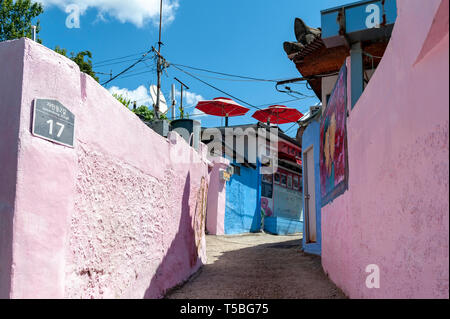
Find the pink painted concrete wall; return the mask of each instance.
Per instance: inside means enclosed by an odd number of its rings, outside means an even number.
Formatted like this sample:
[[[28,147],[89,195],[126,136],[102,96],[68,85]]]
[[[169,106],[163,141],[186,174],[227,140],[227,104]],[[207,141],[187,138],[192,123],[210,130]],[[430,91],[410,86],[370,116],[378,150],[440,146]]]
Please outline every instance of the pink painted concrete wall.
[[[222,157],[212,158],[213,166],[210,176],[210,185],[208,195],[206,228],[209,234],[216,235],[225,235],[224,227],[226,198],[226,182],[220,179],[220,170],[226,169],[230,164],[229,160]]]
[[[19,134],[19,126],[22,80],[23,56],[15,54],[23,50],[23,43],[17,42],[8,42],[8,45],[0,45],[0,143],[0,299],[8,298],[11,284],[12,246],[13,235],[12,230],[15,203],[16,197],[17,161]]]
[[[48,49],[27,39],[0,43],[0,151],[2,168],[0,172],[0,231],[1,239],[0,292],[2,297],[23,298],[158,298],[166,290],[186,279],[206,261],[204,233],[208,176],[206,152],[197,153],[174,133],[166,140],[151,130],[90,77],[80,72],[76,64]],[[33,102],[35,98],[57,99],[75,114],[75,149],[67,148],[32,136],[30,130]],[[180,161],[178,154],[188,154],[193,162]]]
[[[398,18],[391,41],[383,59],[365,91],[348,118],[349,190],[344,194],[322,209],[322,260],[324,269],[330,277],[351,298],[449,298],[449,292],[449,160],[449,65],[448,0],[431,0],[426,2],[419,0],[398,0]],[[365,284],[367,274],[364,269],[370,264],[377,264],[380,269],[380,288],[368,289]]]

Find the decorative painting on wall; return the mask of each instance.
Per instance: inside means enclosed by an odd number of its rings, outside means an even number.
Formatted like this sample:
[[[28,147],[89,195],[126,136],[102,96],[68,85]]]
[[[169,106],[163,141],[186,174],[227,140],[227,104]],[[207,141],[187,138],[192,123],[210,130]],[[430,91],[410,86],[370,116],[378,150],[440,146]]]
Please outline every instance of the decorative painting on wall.
[[[337,81],[327,105],[322,117],[320,128],[320,172],[321,194],[321,201],[323,207],[348,189],[348,160],[347,137],[346,125],[347,111],[347,69],[344,63],[340,71]]]
[[[195,209],[195,213],[193,221],[193,227],[195,239],[195,246],[196,250],[190,257],[190,264],[192,268],[195,265],[198,259],[199,254],[202,248],[201,245],[202,238],[203,238],[205,233],[206,215],[207,202],[208,184],[204,176],[203,178],[202,176],[199,190],[198,190]]]
[[[272,210],[273,204],[273,177],[272,173],[267,175],[262,175],[261,196],[261,215],[262,219],[266,216],[272,216],[273,212]]]

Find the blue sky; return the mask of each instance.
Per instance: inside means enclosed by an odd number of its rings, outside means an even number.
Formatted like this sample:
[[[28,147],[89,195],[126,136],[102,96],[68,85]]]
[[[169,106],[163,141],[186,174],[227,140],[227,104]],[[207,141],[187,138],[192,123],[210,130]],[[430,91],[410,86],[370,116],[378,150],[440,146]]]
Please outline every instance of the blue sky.
[[[283,41],[295,41],[293,24],[296,17],[301,17],[309,26],[320,27],[320,10],[352,2],[343,0],[245,0],[212,1],[208,0],[164,0],[166,13],[162,39],[163,44],[162,53],[169,62],[227,73],[266,79],[286,79],[300,76],[294,65],[287,57],[282,47]],[[53,48],[57,45],[74,52],[89,50],[93,53],[94,71],[117,74],[139,58],[138,54],[149,50],[152,45],[156,46],[158,38],[159,0],[41,0],[45,6],[45,13],[39,17],[42,29],[39,35],[46,47]],[[264,107],[277,102],[293,100],[291,96],[276,91],[274,83],[264,82],[219,80],[222,76],[186,69],[203,80],[253,105]],[[150,105],[149,86],[157,83],[153,59],[138,65],[126,75],[106,86],[112,91],[122,93],[140,101],[137,103]],[[162,78],[162,87],[167,99],[174,76],[187,84],[190,88],[184,98],[187,113],[193,114],[196,102],[200,99],[210,99],[224,95],[170,66]],[[68,15],[65,11],[67,4],[78,4],[81,10],[80,28],[67,29],[65,21]],[[303,113],[319,102],[317,98],[307,98],[283,104],[295,108]],[[230,119],[230,125],[256,123],[251,116],[257,109],[252,109],[246,116]],[[221,125],[221,118],[208,116],[194,116],[205,126]],[[296,84],[291,87],[309,96],[315,95],[302,84]],[[134,56],[107,62],[98,62],[133,55]],[[292,128],[287,134],[294,135],[297,129]],[[293,126],[287,124],[280,127],[285,130]],[[100,75],[101,81],[109,78],[104,75]]]

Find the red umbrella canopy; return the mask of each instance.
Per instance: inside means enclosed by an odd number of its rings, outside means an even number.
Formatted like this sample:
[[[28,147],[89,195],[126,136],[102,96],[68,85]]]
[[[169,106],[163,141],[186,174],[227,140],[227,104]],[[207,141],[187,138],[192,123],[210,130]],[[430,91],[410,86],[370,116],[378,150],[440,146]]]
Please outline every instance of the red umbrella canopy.
[[[196,108],[205,113],[211,115],[227,117],[231,117],[244,115],[250,110],[247,108],[242,106],[236,102],[228,98],[220,97],[212,100],[206,101],[201,101],[197,104]]]
[[[267,123],[268,122],[276,124],[284,124],[288,123],[297,122],[303,115],[302,113],[295,109],[280,105],[273,105],[266,109],[260,110],[255,113],[251,116],[261,122]]]

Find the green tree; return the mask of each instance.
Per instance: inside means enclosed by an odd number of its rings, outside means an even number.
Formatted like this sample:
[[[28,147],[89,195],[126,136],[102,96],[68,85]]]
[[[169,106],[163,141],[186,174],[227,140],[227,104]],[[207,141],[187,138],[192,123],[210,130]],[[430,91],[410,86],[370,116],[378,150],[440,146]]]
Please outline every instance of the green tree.
[[[95,72],[93,71],[92,62],[92,53],[89,51],[83,51],[76,54],[72,52],[69,57],[67,54],[67,50],[58,46],[56,46],[54,51],[62,55],[67,57],[76,63],[79,67],[81,71],[89,75],[94,78],[97,82],[99,82],[99,78],[97,77]],[[84,57],[87,57],[87,60],[85,61]]]
[[[139,107],[130,111],[134,112],[142,121],[147,122],[151,122],[155,119],[155,115],[154,110],[149,109],[147,106],[143,105]],[[130,109],[130,106],[133,102],[122,95],[117,94],[113,94],[114,97],[127,108]],[[167,116],[161,113],[160,118],[161,119],[166,119],[167,121]]]
[[[0,0],[0,42],[3,41],[16,39],[24,37],[32,38],[33,34],[32,26],[33,24],[32,20],[44,12],[43,7],[40,3],[32,3],[31,0]],[[36,27],[36,34],[38,34],[40,30],[40,23],[38,19],[34,24]],[[42,43],[41,39],[37,38],[37,42]]]

